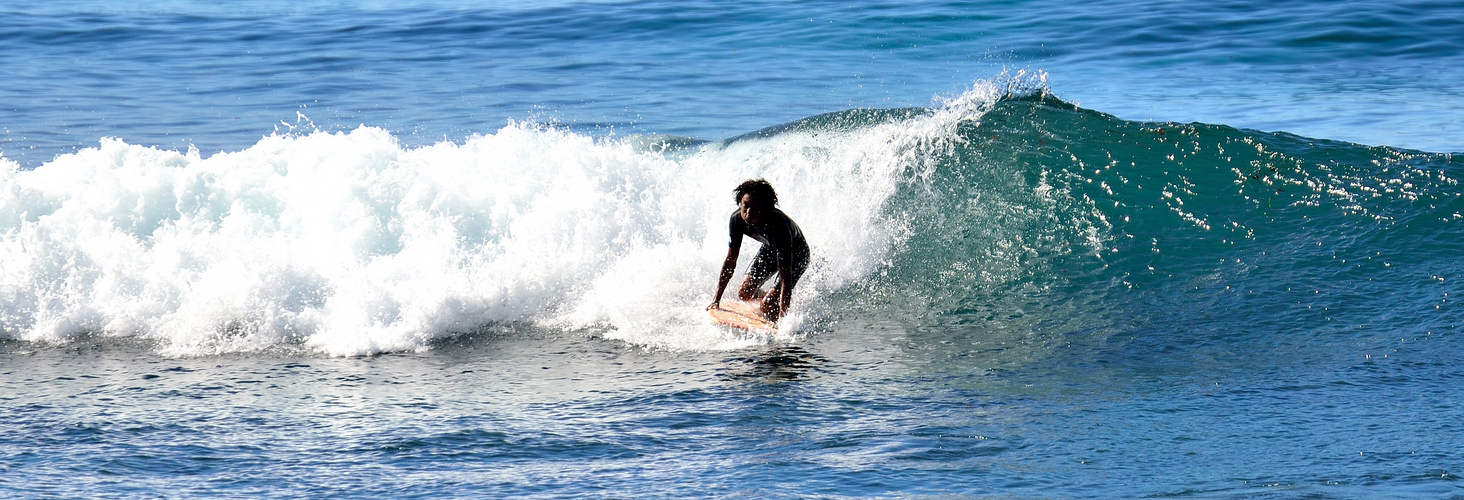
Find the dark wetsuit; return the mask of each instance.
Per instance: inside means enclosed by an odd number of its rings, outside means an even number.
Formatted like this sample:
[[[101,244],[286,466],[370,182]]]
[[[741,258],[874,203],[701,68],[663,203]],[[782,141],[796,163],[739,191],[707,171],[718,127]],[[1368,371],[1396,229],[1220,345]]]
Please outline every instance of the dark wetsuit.
[[[738,211],[733,212],[729,225],[729,248],[739,248],[743,234],[763,243],[748,272],[748,278],[759,287],[777,273],[778,269],[786,267],[789,271],[789,278],[794,286],[808,266],[810,258],[810,249],[799,227],[780,210],[773,208],[764,215],[763,223],[756,225],[750,225],[745,222]]]

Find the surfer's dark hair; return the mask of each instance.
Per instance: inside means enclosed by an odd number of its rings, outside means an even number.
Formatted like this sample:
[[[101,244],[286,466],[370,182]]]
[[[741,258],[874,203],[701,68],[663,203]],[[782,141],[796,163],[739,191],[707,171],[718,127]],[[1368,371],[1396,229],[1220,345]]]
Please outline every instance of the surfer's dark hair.
[[[750,194],[756,199],[766,202],[770,206],[776,205],[778,200],[775,192],[771,184],[762,178],[746,180],[734,189],[734,201],[740,204],[744,195]]]

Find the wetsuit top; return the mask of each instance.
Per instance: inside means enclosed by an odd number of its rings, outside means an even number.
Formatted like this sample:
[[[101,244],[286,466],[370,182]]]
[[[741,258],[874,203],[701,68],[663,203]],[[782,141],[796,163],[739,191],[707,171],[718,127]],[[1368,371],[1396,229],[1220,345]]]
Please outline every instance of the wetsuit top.
[[[765,213],[763,223],[755,225],[747,224],[740,215],[740,211],[733,211],[729,225],[729,247],[736,248],[740,246],[742,236],[746,235],[764,244],[764,251],[771,249],[776,252],[779,268],[792,267],[798,259],[807,259],[809,248],[799,226],[779,209],[773,208]]]

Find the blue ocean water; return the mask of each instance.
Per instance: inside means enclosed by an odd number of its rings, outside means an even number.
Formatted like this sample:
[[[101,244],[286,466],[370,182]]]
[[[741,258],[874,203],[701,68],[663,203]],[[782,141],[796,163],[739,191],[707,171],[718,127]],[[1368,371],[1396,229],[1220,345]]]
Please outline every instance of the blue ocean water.
[[[64,1],[0,8],[0,229],[0,495],[16,497],[1191,497],[1360,498],[1464,497],[1459,308],[1464,145],[1464,4],[1437,2],[887,2],[360,2],[151,3],[147,7]],[[751,176],[770,179],[816,253],[778,335],[761,337],[711,325],[703,314],[723,255],[731,186]]]

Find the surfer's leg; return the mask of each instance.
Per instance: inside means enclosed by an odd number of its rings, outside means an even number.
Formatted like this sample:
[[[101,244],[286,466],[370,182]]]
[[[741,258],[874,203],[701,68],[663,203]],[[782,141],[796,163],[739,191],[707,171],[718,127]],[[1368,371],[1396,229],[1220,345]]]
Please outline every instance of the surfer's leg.
[[[780,279],[775,285],[761,300],[761,309],[765,316],[769,318],[777,318],[781,316],[781,306],[780,301],[782,294],[782,290],[786,285],[790,291],[796,286],[800,273],[794,273],[790,278],[789,283],[785,283]]]
[[[780,309],[780,305],[781,289],[783,285],[781,281],[776,285],[761,299],[760,306],[761,311],[766,318],[775,318],[779,317]]]
[[[737,293],[739,299],[744,301],[761,298],[765,296],[761,289],[764,284],[776,274],[776,258],[774,252],[764,245],[759,251],[749,269]]]
[[[780,299],[782,295],[782,289],[786,286],[790,292],[795,288],[802,275],[806,270],[810,260],[809,252],[805,251],[795,254],[795,260],[789,275],[789,279],[786,284],[780,279],[768,293],[762,297],[760,308],[767,318],[777,318],[781,316],[781,306]]]

